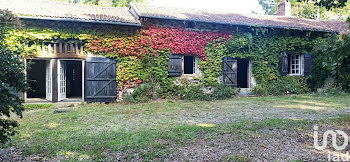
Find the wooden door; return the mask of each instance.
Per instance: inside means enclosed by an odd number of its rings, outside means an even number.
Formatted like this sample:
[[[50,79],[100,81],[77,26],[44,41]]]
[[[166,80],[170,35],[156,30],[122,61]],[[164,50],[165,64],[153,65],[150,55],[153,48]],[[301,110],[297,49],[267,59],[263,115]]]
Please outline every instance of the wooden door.
[[[46,99],[50,101],[52,101],[52,87],[53,89],[52,84],[52,72],[53,60],[49,60],[46,64],[46,76],[45,74],[46,78],[45,77],[46,82],[45,80],[46,86],[45,86],[46,88]]]
[[[85,100],[88,102],[112,102],[116,100],[117,93],[116,72],[116,63],[115,59],[111,59],[98,57],[90,57],[86,59],[85,74]]]
[[[62,60],[58,60],[58,101],[61,101],[65,99],[66,97],[66,87],[67,83],[66,74],[66,62]]]
[[[223,60],[223,72],[222,70],[223,78],[223,83],[226,85],[234,87],[237,87],[237,59],[230,57],[224,57]]]

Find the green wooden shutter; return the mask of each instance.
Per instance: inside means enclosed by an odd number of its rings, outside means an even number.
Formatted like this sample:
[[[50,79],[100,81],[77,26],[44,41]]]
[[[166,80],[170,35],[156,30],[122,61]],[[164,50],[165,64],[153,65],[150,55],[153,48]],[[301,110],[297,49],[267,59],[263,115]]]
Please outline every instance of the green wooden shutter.
[[[312,58],[311,54],[305,54],[304,57],[304,76],[308,76],[311,75],[312,65]]]
[[[282,53],[281,68],[281,74],[282,76],[286,76],[288,73],[288,64],[289,66],[288,58],[288,54],[284,52],[285,53]]]
[[[177,77],[182,75],[182,55],[172,54],[169,55],[168,66],[168,75],[173,77]]]

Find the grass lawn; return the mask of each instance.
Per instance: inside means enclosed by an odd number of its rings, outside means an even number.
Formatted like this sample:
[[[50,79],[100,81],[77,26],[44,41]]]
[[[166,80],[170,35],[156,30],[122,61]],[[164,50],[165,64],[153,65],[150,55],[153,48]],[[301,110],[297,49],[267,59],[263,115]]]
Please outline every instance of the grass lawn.
[[[327,156],[324,152],[317,151],[313,147],[313,125],[320,125],[320,131],[328,129],[340,129],[350,134],[350,96],[339,96],[335,97],[321,96],[297,95],[299,96],[259,97],[249,97],[215,101],[155,101],[150,103],[125,105],[121,104],[86,104],[73,107],[65,107],[70,112],[54,113],[58,106],[49,106],[43,109],[38,109],[24,112],[24,119],[18,119],[20,123],[19,132],[10,143],[6,144],[0,152],[4,152],[14,148],[20,156],[21,160],[79,160],[90,161],[101,160],[105,161],[128,160],[151,160],[160,161],[164,160],[193,161],[227,161],[284,160],[288,161],[309,160],[326,160]],[[6,158],[14,158],[11,154]]]

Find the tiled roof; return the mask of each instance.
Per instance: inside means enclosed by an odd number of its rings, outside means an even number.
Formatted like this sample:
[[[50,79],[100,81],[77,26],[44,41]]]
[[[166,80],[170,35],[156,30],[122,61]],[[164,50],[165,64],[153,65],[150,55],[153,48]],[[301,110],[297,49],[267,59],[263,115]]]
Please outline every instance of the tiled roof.
[[[235,13],[231,12],[197,9],[183,8],[152,6],[144,4],[132,4],[131,7],[135,10],[139,17],[158,18],[166,19],[183,20],[214,23],[225,24],[239,25],[256,26],[279,28],[296,29],[318,31],[335,32],[344,33],[348,32],[349,24],[345,22],[341,21],[329,21],[313,20],[282,16],[270,15],[244,14]]]
[[[101,7],[82,5],[67,3],[53,1],[43,0],[0,0],[0,9],[7,9],[19,15],[23,18],[30,18],[53,19],[58,20],[81,21],[87,22],[108,23],[113,24],[136,25],[140,25],[139,21],[135,19],[129,11],[127,7]]]

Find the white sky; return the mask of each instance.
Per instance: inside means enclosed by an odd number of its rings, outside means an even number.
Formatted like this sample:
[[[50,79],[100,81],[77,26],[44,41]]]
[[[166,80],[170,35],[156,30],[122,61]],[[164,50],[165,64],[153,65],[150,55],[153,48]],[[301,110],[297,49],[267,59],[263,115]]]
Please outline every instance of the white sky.
[[[245,13],[250,14],[253,10],[257,13],[263,14],[263,11],[261,7],[258,3],[258,0],[149,0],[149,3],[153,5],[166,6],[179,7],[196,8],[200,8],[216,10],[226,10],[239,13]]]

